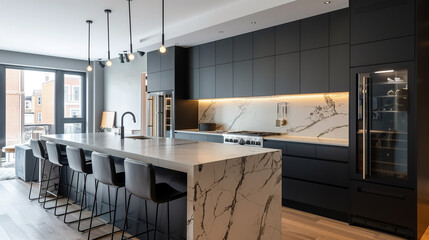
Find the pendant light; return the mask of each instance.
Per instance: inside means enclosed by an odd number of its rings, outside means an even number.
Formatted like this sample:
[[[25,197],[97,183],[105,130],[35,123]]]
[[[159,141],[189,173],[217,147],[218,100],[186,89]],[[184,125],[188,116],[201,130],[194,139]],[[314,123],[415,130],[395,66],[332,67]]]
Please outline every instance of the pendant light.
[[[88,65],[86,69],[89,72],[91,72],[93,69],[92,65],[91,67],[90,56],[90,27],[93,22],[91,21],[93,20],[87,20],[86,22],[88,25]]]
[[[164,0],[162,0],[162,45],[159,49],[160,53],[164,54],[166,51],[167,50],[165,46],[164,24]]]
[[[112,63],[110,53],[110,16],[111,10],[109,9],[105,9],[104,12],[106,13],[107,21],[107,35],[108,51],[108,61],[107,59],[106,64],[108,67],[112,66]]]
[[[132,37],[131,19],[131,0],[127,0],[128,2],[129,19],[129,25],[130,41],[130,54],[128,55],[128,59],[130,60],[134,60],[135,58],[134,54],[133,54]]]

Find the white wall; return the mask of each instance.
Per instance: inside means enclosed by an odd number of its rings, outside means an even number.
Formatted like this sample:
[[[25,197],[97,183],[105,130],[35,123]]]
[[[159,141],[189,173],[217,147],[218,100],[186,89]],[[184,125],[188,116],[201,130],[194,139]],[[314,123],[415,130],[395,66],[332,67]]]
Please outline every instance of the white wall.
[[[114,59],[112,67],[104,67],[104,110],[109,111],[117,111],[116,125],[119,127],[122,114],[127,111],[131,111],[135,114],[137,122],[133,123],[131,116],[125,116],[124,123],[126,130],[135,129],[141,129],[141,74],[147,71],[147,58],[145,54],[142,58],[136,53],[136,59],[128,63],[120,63],[118,59]]]

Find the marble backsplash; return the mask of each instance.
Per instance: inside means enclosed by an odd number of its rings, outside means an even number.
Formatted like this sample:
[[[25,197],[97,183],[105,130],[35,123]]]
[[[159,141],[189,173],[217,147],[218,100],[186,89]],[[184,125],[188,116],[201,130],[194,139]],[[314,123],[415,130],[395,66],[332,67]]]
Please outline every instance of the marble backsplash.
[[[259,131],[278,132],[294,136],[315,137],[341,139],[348,139],[349,108],[348,107],[348,93],[336,93],[332,94],[323,94],[297,95],[274,97],[254,98],[221,99],[217,100],[199,100],[199,123],[217,123],[218,130],[231,131],[239,131],[243,130],[252,131]],[[287,102],[287,125],[280,127],[276,127],[277,103],[282,103]]]

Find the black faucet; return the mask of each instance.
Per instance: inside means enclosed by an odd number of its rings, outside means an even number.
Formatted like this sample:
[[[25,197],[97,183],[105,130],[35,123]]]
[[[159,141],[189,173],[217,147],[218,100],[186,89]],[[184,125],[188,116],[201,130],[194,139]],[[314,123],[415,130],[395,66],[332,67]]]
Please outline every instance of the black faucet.
[[[124,139],[124,123],[123,125],[124,116],[128,114],[132,115],[134,123],[136,123],[136,119],[134,114],[131,112],[126,112],[122,114],[121,121],[121,139]]]

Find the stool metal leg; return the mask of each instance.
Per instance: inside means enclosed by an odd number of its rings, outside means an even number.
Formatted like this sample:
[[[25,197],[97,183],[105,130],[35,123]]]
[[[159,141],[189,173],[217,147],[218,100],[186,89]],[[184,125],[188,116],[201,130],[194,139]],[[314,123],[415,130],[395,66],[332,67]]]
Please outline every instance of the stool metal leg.
[[[124,227],[123,227],[121,239],[124,239],[124,234],[126,230],[128,227],[127,228],[128,216],[128,212],[130,204],[132,194],[130,193],[128,197],[128,201],[127,202],[126,193],[127,192],[125,189],[124,193],[125,191],[125,202],[126,200],[125,208],[126,206],[125,212]]]
[[[169,202],[167,202],[167,216],[168,230],[168,240],[170,240],[170,213],[169,206]]]
[[[156,212],[155,223],[154,236],[154,240],[156,240],[157,225],[158,214],[159,204],[160,203],[157,203]]]
[[[149,240],[149,231],[150,233],[149,229],[148,216],[147,200],[145,200],[145,208],[146,226],[147,230],[146,228],[147,234],[147,239]]]
[[[52,170],[53,166],[53,164],[51,164],[50,169],[48,176],[47,184],[44,198],[43,207],[45,209],[46,209],[45,205],[46,203],[46,199],[48,192],[50,180]]]
[[[33,168],[32,177],[30,181],[30,186],[29,197],[28,195],[29,200],[34,200],[39,198],[31,198],[32,186],[33,186],[34,176],[37,164],[40,161],[38,160],[40,159],[36,158]]]
[[[73,181],[75,173],[75,171],[72,171],[71,181],[70,184],[68,194],[68,198],[66,208],[65,207],[64,223],[70,223],[66,221],[68,208],[69,204],[68,203],[70,198],[72,186],[71,188],[72,184],[73,186]],[[76,198],[77,200],[77,196],[76,194]],[[79,176],[79,173],[78,174]]]
[[[92,225],[94,215],[95,205],[97,200],[97,196],[98,188],[99,181],[96,181],[95,186],[95,192],[93,204],[92,209],[92,211],[90,223],[88,235],[88,240],[90,240],[90,237]]]

